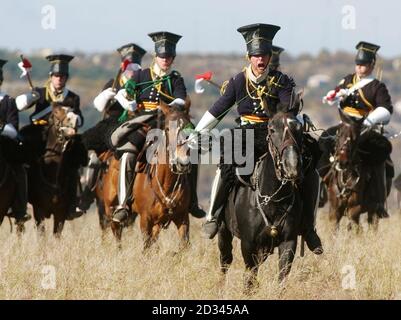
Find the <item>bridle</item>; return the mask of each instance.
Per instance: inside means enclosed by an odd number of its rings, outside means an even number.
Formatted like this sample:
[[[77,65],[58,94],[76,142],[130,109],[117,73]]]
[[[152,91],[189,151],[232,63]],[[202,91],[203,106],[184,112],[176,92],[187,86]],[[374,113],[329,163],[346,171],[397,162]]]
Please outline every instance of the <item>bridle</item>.
[[[283,225],[289,213],[292,209],[294,205],[296,196],[294,190],[298,185],[294,182],[298,178],[290,179],[286,178],[283,165],[282,156],[285,149],[290,146],[294,146],[300,155],[301,147],[288,125],[288,116],[284,115],[282,119],[284,127],[283,133],[280,146],[276,146],[272,141],[273,129],[269,124],[268,129],[268,133],[266,138],[268,143],[268,147],[272,158],[277,179],[280,181],[280,185],[273,193],[269,195],[261,193],[261,188],[259,183],[260,173],[260,168],[262,161],[266,158],[268,154],[267,152],[257,161],[255,169],[255,190],[256,202],[258,210],[261,215],[266,227],[268,234],[273,238],[278,237],[280,229]],[[287,207],[277,222],[269,220],[262,207],[274,203],[279,204],[281,201],[291,198],[291,202]],[[283,196],[279,196],[280,192],[289,182],[293,186],[287,194]],[[272,242],[270,252],[271,254],[273,251],[273,240]]]
[[[268,147],[273,160],[276,174],[277,178],[281,181],[285,180],[294,182],[298,178],[289,179],[285,177],[285,173],[282,159],[283,153],[286,148],[291,146],[294,147],[299,155],[302,149],[294,135],[289,127],[288,122],[289,119],[287,115],[284,115],[282,119],[284,127],[283,133],[280,145],[276,146],[273,141],[274,130],[269,124],[268,129],[268,133],[266,139],[268,143]]]
[[[174,213],[173,210],[177,205],[176,200],[179,194],[181,189],[182,183],[185,179],[190,171],[184,172],[180,172],[174,169],[174,165],[171,160],[171,154],[169,140],[169,127],[166,126],[163,131],[163,140],[165,141],[164,146],[167,157],[170,172],[176,176],[176,177],[172,191],[168,194],[164,191],[158,176],[159,170],[158,172],[159,163],[156,163],[153,165],[155,169],[155,173],[154,177],[157,183],[158,189],[162,197],[160,197],[156,191],[152,188],[155,197],[163,204],[168,208],[168,212],[171,217]],[[177,129],[176,140],[177,141],[180,135],[180,133],[183,129],[183,124],[180,120],[180,125]],[[177,146],[182,146],[186,141],[179,143],[177,143]],[[156,159],[159,153],[157,148],[155,151]],[[167,227],[171,221],[170,219],[164,227]]]

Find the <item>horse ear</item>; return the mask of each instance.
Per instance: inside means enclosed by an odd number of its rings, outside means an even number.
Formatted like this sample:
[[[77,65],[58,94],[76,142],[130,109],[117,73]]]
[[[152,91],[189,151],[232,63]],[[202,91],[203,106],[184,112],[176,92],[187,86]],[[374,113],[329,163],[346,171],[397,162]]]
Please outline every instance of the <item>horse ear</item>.
[[[169,114],[170,110],[170,109],[169,105],[164,102],[160,100],[159,103],[159,108],[163,113],[165,115]]]
[[[185,102],[184,109],[187,114],[189,114],[189,112],[191,105],[191,100],[189,96],[187,96],[185,100]]]

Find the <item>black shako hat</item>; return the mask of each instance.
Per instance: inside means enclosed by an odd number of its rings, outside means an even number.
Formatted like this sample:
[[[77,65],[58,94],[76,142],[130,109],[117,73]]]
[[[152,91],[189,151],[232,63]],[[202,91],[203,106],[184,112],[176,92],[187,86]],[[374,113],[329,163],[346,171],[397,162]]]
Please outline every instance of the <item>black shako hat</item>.
[[[247,52],[248,56],[259,55],[271,54],[272,45],[272,41],[275,35],[280,28],[279,26],[268,24],[262,24],[258,23],[244,26],[237,29],[243,36],[246,42],[247,48]]]
[[[69,63],[74,57],[74,56],[62,54],[57,54],[53,55],[50,55],[45,58],[51,63],[50,70],[50,75],[59,74],[68,76],[69,74]]]
[[[129,43],[129,44],[124,45],[117,49],[121,56],[121,60],[123,61],[127,59],[136,64],[141,65],[142,57],[146,54],[146,50],[145,50],[141,47],[133,43]]]
[[[278,67],[280,64],[280,54],[286,49],[276,46],[273,45],[272,48],[272,54],[271,59],[269,65],[270,67],[274,69]]]
[[[175,57],[176,55],[176,45],[182,36],[172,33],[164,31],[159,31],[161,32],[157,32],[149,33],[148,36],[151,37],[155,44],[155,50],[156,56],[163,58],[170,57]]]
[[[370,43],[362,41],[361,41],[356,45],[357,53],[355,60],[355,64],[369,64],[375,61],[376,59],[376,52],[379,50],[380,46]]]

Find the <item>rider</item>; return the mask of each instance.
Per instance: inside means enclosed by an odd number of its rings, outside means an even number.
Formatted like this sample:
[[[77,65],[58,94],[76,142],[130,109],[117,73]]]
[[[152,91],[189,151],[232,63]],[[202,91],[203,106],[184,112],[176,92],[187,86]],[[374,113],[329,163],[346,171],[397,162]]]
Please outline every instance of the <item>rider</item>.
[[[87,150],[95,150],[90,153],[88,169],[86,176],[87,183],[80,197],[79,206],[82,211],[88,210],[95,197],[94,189],[101,164],[98,156],[109,149],[109,145],[106,136],[112,129],[117,127],[119,123],[118,120],[123,113],[125,109],[115,98],[117,92],[124,87],[124,84],[133,77],[134,72],[141,69],[141,62],[143,57],[147,52],[138,45],[133,43],[129,43],[117,49],[120,55],[124,71],[114,85],[114,79],[110,79],[104,86],[102,91],[96,97],[93,102],[95,108],[100,112],[104,112],[104,119],[91,128],[85,131],[82,136],[84,144]],[[124,66],[125,62],[130,63]]]
[[[16,106],[15,99],[12,98],[5,93],[0,91],[0,135],[12,139],[15,143],[12,144],[14,150],[17,156],[13,160],[14,163],[10,163],[15,175],[17,186],[16,196],[12,205],[12,213],[15,220],[16,224],[22,224],[32,217],[27,213],[27,186],[25,169],[21,160],[18,156],[20,149],[19,145],[17,143],[17,132],[19,124],[18,110]],[[0,59],[0,89],[3,82],[3,71],[2,69],[7,60]]]
[[[20,137],[26,150],[26,156],[40,157],[44,152],[44,147],[43,130],[52,111],[52,103],[57,103],[67,108],[66,116],[69,122],[70,126],[74,128],[82,126],[84,120],[80,108],[80,99],[78,95],[66,88],[66,84],[69,77],[69,63],[74,57],[70,55],[60,54],[46,56],[46,58],[50,63],[49,78],[44,87],[37,88],[33,88],[31,92],[22,94],[16,97],[16,104],[19,111],[25,110],[35,105],[35,112],[30,116],[31,124],[21,128]],[[68,219],[72,219],[82,214],[82,212],[76,210],[76,199],[72,196],[70,206]],[[76,190],[71,194],[76,195]],[[32,159],[27,162],[34,160]]]
[[[176,71],[172,69],[172,65],[176,56],[176,45],[181,36],[170,32],[162,31],[158,32],[150,33],[149,36],[155,44],[155,57],[150,67],[135,72],[134,77],[132,82],[125,87],[135,87],[135,91],[130,93],[125,89],[121,90],[117,96],[134,110],[139,111],[139,114],[145,115],[147,124],[151,127],[155,127],[160,124],[157,118],[158,109],[157,107],[160,100],[172,106],[184,109],[189,104],[185,102],[189,99],[182,76]],[[123,153],[120,163],[118,196],[119,200],[119,205],[113,214],[113,221],[121,223],[128,216],[127,201],[130,196],[126,191],[132,184],[135,178],[135,166],[138,154],[144,145],[146,137],[142,129],[137,130],[127,133],[131,130],[129,121],[119,127],[112,135],[112,144],[117,146],[117,151]],[[192,165],[192,169],[190,174],[191,188],[191,204],[190,213],[194,216],[199,218],[203,217],[207,214],[198,207],[198,202],[196,190],[198,172],[197,165]],[[124,136],[129,140],[118,141],[120,136]]]
[[[331,105],[339,102],[339,106],[343,112],[352,117],[359,119],[366,117],[362,124],[369,128],[378,128],[378,125],[389,123],[393,109],[391,98],[385,84],[372,75],[376,62],[376,54],[380,47],[378,45],[362,41],[356,45],[357,53],[355,60],[355,72],[346,76],[342,79],[334,90],[330,90],[322,101]],[[329,137],[335,137],[339,124],[328,129],[326,133],[319,139],[319,143],[323,152],[322,156],[319,161],[319,172],[322,178],[327,177],[331,164],[330,158],[334,151],[334,141]],[[385,164],[386,176],[391,179],[394,175],[393,165],[389,154]],[[378,190],[386,190],[383,171],[376,176],[380,176],[378,183],[381,187]],[[382,141],[389,143],[385,137],[381,136]],[[384,217],[388,214],[383,211]],[[385,200],[386,196],[382,195],[385,198],[380,200]]]
[[[264,123],[279,109],[288,109],[294,97],[295,82],[281,71],[269,70],[268,66],[272,55],[272,41],[280,26],[265,24],[254,24],[241,27],[237,31],[243,35],[247,46],[247,56],[250,63],[244,70],[230,79],[223,94],[203,116],[194,130],[199,132],[213,128],[236,102],[241,121],[241,126],[250,126],[256,128]],[[208,238],[212,238],[217,234],[219,222],[218,218],[224,207],[231,188],[218,168],[212,190],[210,207],[206,222],[203,227],[203,231]],[[315,210],[314,206],[305,212],[305,227],[303,232],[308,246],[314,253],[319,254],[323,252],[320,240],[314,229],[314,218]],[[313,195],[313,199],[309,199],[312,193],[303,188],[310,203],[316,203],[317,196]]]

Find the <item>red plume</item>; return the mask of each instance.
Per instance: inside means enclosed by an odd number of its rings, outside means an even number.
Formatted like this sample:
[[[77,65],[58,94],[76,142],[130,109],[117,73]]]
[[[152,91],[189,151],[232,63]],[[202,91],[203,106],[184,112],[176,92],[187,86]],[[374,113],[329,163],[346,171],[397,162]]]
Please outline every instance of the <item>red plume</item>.
[[[25,59],[24,57],[22,66],[27,69],[28,68],[32,68],[32,64],[30,62],[26,57]]]
[[[125,59],[121,64],[121,68],[122,72],[124,72],[129,64],[131,63],[131,61],[127,59]]]
[[[212,76],[212,72],[210,71],[206,72],[204,74],[200,74],[195,76],[195,79],[203,79],[209,81],[211,80]]]

